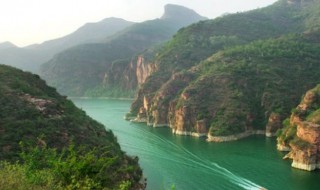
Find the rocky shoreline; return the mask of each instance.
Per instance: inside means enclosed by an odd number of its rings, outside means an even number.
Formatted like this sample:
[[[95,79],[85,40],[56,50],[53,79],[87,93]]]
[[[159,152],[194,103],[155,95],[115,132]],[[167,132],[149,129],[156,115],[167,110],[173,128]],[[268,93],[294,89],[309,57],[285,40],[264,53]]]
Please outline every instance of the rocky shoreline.
[[[279,144],[278,142],[277,146],[277,150],[283,152],[287,152],[291,151],[291,148],[290,147],[283,144]]]
[[[208,135],[207,142],[222,142],[235,141],[244,138],[254,135],[266,135],[266,132],[263,130],[250,130],[245,132],[233,135],[223,136],[216,136]]]
[[[318,169],[320,169],[320,164],[307,164],[294,161],[293,161],[291,166],[294,168],[295,168],[308,171],[312,171]]]
[[[277,139],[277,149],[281,151],[286,151],[290,152],[282,159],[292,159],[292,167],[308,171],[312,171],[320,168],[320,108],[319,110],[320,85],[319,85],[313,89],[309,90],[305,95],[300,103],[293,111],[291,115],[288,119],[288,124],[282,129],[281,133]]]
[[[226,136],[213,136],[208,133],[203,133],[187,131],[183,131],[179,130],[168,124],[159,124],[149,123],[147,122],[147,118],[142,118],[125,116],[124,119],[135,123],[146,123],[147,125],[148,126],[156,128],[167,127],[165,128],[170,128],[172,129],[172,133],[176,135],[188,136],[199,137],[207,137],[206,141],[209,142],[222,142],[235,141],[244,138],[254,135],[264,135],[267,137],[272,137],[275,135],[267,135],[266,131],[264,130],[249,130],[238,134]]]
[[[202,137],[207,137],[207,133],[201,133],[191,132],[185,131],[181,131],[174,129],[172,129],[172,133],[176,135],[187,136]]]

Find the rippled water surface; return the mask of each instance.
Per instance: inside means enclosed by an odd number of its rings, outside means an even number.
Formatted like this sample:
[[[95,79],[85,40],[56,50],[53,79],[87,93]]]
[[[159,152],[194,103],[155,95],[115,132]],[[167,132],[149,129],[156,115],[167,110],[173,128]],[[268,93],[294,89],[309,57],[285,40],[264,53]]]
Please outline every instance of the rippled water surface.
[[[256,136],[235,142],[221,143],[208,143],[203,139],[193,137],[179,136],[173,135],[168,128],[152,128],[142,124],[131,123],[124,120],[123,116],[128,112],[131,101],[123,100],[97,99],[71,99],[76,105],[86,111],[88,115],[105,125],[107,128],[112,130],[117,137],[122,149],[130,155],[137,155],[145,176],[148,184],[147,189],[152,190],[165,190],[170,189],[173,185],[178,190],[221,190],[258,189],[265,188],[271,190],[320,190],[320,172],[306,172],[290,168],[290,161],[281,160],[284,154],[276,151],[276,144],[274,138],[266,138],[262,136]]]

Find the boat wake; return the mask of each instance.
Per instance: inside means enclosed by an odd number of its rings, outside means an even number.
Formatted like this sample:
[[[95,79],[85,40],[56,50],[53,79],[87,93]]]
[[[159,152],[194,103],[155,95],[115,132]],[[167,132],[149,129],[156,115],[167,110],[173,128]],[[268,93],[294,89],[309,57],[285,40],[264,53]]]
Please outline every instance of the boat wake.
[[[149,157],[155,157],[174,163],[178,164],[182,166],[191,167],[197,169],[204,169],[211,174],[213,173],[215,176],[224,178],[231,183],[237,186],[247,190],[260,190],[265,188],[249,180],[237,175],[233,173],[227,169],[214,162],[201,158],[184,147],[176,144],[167,139],[163,138],[162,137],[151,132],[140,128],[141,127],[135,127],[143,137],[143,139],[139,138],[142,141],[148,141],[148,145],[143,145],[148,147],[139,146],[126,143],[121,145],[130,149],[135,149],[139,154],[148,156]],[[177,159],[171,159],[172,155]],[[169,153],[171,156],[168,157]],[[151,148],[150,146],[155,146]]]

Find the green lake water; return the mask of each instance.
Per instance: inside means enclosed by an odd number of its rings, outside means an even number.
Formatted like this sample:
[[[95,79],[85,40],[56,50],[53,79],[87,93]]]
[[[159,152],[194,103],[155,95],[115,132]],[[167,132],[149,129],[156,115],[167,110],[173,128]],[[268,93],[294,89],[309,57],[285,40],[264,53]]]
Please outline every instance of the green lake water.
[[[137,124],[126,121],[122,118],[129,110],[131,101],[123,100],[97,99],[71,99],[75,104],[93,118],[105,125],[107,129],[111,129],[117,137],[122,149],[130,155],[134,155],[139,157],[139,162],[143,170],[144,175],[147,179],[147,190],[165,190],[169,189],[174,185],[176,190],[222,190],[261,189],[262,187],[271,190],[320,190],[320,172],[307,172],[291,168],[291,161],[285,160],[281,160],[284,154],[276,150],[276,145],[275,138],[267,138],[263,136],[255,136],[234,142],[220,143],[208,143],[202,138],[172,135],[170,128],[156,128],[148,127],[144,124]]]

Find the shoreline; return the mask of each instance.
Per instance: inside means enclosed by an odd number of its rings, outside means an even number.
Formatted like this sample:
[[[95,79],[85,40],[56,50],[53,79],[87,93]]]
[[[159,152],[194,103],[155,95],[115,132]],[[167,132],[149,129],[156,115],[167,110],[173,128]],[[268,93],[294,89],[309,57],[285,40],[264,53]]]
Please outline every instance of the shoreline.
[[[178,130],[172,126],[168,125],[170,124],[162,124],[148,123],[146,118],[139,118],[135,117],[135,118],[130,120],[130,122],[143,123],[145,123],[148,127],[159,128],[167,128],[171,129],[171,133],[174,135],[189,136],[199,138],[205,138],[206,142],[210,143],[211,142],[219,143],[235,141],[256,135],[262,135],[268,138],[270,138],[276,136],[272,133],[268,132],[265,130],[250,130],[240,133],[231,135],[223,136],[213,136],[209,133],[200,133],[189,131],[184,131]],[[320,169],[320,163],[312,164],[307,164],[303,163],[293,160],[291,167],[294,168],[307,171],[313,171],[319,169]],[[277,143],[277,149],[278,151],[287,152],[291,150],[290,147]],[[283,159],[289,158],[291,157],[287,154]]]
[[[249,131],[245,131],[245,132],[232,135],[224,136],[213,136],[209,134],[208,135],[207,142],[227,142],[239,140],[253,135],[263,135],[267,137],[266,134],[265,130],[251,130]]]
[[[320,169],[320,164],[307,164],[295,161],[293,161],[291,165],[294,168],[307,171],[313,171],[317,169]]]
[[[208,133],[200,133],[188,131],[181,131],[174,128],[168,124],[160,124],[148,123],[146,118],[128,117],[124,117],[124,119],[134,123],[145,123],[148,127],[159,128],[167,128],[171,129],[172,134],[176,135],[187,136],[191,136],[200,138],[205,137],[207,142],[227,142],[239,140],[253,135],[263,135],[266,137],[274,137],[266,134],[268,133],[264,130],[252,130],[246,131],[242,133],[232,135],[224,136],[213,136]]]
[[[75,97],[69,96],[66,98],[71,99],[103,99],[118,100],[134,100],[134,98],[122,98],[108,97]]]
[[[182,131],[174,129],[172,129],[172,133],[176,135],[187,136],[200,137],[198,138],[203,137],[207,137],[207,133],[200,133],[194,132]]]

